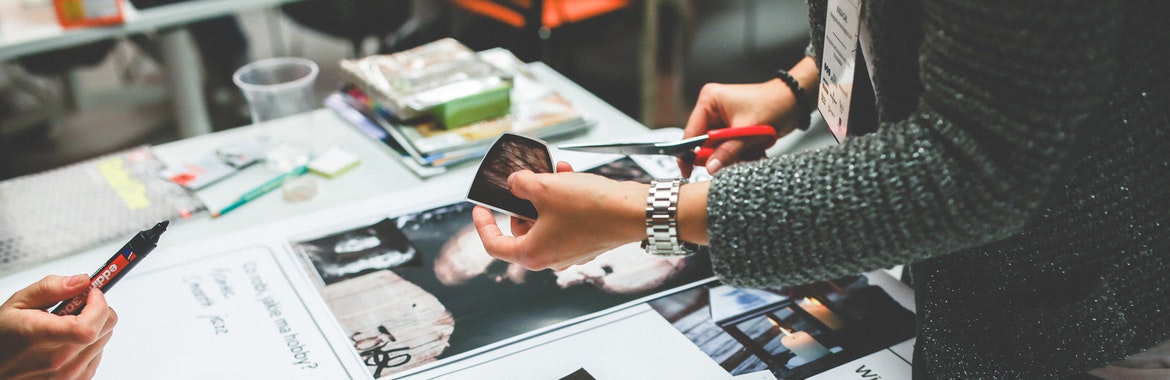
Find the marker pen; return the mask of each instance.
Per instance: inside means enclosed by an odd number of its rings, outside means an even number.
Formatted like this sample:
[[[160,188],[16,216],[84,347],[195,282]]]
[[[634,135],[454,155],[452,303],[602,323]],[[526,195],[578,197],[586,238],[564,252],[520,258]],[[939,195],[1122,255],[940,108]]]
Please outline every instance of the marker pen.
[[[155,248],[160,236],[170,223],[164,220],[149,230],[140,231],[128,242],[96,272],[91,277],[90,289],[99,289],[106,292],[134,266]],[[77,315],[85,305],[88,295],[88,291],[72,299],[63,302],[51,312],[57,315]]]

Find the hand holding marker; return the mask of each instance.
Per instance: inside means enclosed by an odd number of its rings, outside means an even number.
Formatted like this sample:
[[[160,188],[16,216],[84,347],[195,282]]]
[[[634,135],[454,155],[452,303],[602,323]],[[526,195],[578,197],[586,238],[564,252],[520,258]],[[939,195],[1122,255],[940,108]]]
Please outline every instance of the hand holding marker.
[[[98,289],[108,294],[109,289],[133,267],[155,248],[160,236],[167,228],[169,221],[163,220],[149,230],[140,231],[128,242],[96,272],[91,277],[90,289]],[[88,291],[76,297],[63,302],[54,309],[52,313],[60,316],[69,315],[77,315],[85,305]]]

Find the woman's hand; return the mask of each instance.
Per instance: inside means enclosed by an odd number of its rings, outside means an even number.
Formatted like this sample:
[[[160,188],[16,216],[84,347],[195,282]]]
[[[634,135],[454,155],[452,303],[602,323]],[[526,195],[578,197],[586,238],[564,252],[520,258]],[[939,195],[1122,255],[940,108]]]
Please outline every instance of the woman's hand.
[[[703,87],[685,128],[684,138],[702,135],[713,129],[759,125],[769,125],[775,128],[779,136],[784,136],[794,130],[799,119],[797,101],[791,89],[781,79],[774,79],[766,82],[750,84],[727,84],[709,83]],[[713,174],[723,167],[742,161],[763,158],[767,146],[762,145],[763,140],[730,140],[719,145],[706,164],[707,171]],[[810,86],[815,84],[817,74],[815,61],[807,57],[789,71],[801,84],[811,98],[815,99],[815,92],[809,92]],[[689,177],[694,163],[679,161],[684,176]]]
[[[96,371],[103,349],[110,338],[117,319],[115,312],[108,306],[100,290],[89,291],[86,305],[78,316],[58,316],[44,310],[63,300],[67,300],[84,293],[90,286],[89,277],[83,274],[70,277],[49,276],[19,291],[0,307],[0,350],[0,378],[9,379],[49,378],[60,379],[90,379]]]
[[[583,173],[573,173],[568,163],[560,162],[555,173],[537,174],[530,171],[515,172],[508,178],[508,186],[517,197],[531,201],[539,213],[538,220],[533,223],[512,217],[511,230],[514,236],[504,235],[489,209],[477,206],[473,212],[474,223],[486,250],[496,258],[521,265],[530,270],[552,269],[563,270],[571,265],[585,263],[602,253],[627,243],[642,240],[645,236],[645,208],[648,185],[631,182],[618,182],[598,175]]]
[[[794,99],[783,101],[783,96],[788,89],[778,78],[768,82],[752,84],[725,84],[709,83],[702,88],[696,106],[692,112],[684,131],[684,139],[705,134],[712,129],[758,125],[770,125],[776,128],[778,135],[783,136],[795,128],[796,115],[793,111]],[[768,148],[759,141],[732,139],[724,142],[717,147],[708,160],[706,165],[707,171],[713,174],[723,167],[742,161],[758,159],[764,157],[764,150]],[[694,163],[679,161],[684,177],[689,177]]]

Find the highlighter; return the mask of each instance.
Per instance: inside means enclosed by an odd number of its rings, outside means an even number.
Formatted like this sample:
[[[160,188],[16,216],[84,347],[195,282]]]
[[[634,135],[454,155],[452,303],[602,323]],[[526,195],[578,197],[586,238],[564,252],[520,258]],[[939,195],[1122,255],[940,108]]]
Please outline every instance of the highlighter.
[[[99,289],[105,293],[130,270],[155,248],[160,236],[167,228],[169,221],[158,222],[152,229],[140,231],[98,270],[91,277],[90,289]],[[68,315],[77,315],[85,305],[89,290],[73,299],[61,302],[51,313],[61,316]]]

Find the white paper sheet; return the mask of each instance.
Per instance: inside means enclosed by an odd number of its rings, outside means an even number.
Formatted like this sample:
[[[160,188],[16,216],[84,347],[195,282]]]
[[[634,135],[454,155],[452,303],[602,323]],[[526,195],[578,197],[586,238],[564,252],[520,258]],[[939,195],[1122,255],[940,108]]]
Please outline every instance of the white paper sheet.
[[[176,379],[243,378],[273,378],[296,379],[343,378],[347,375],[343,360],[350,354],[331,348],[327,339],[328,329],[319,325],[299,293],[290,284],[291,273],[278,263],[277,253],[266,247],[255,246],[212,255],[129,277],[118,286],[135,290],[110,293],[109,302],[118,306],[119,324],[115,337],[107,346],[96,378],[119,379],[141,377],[145,375]]]

